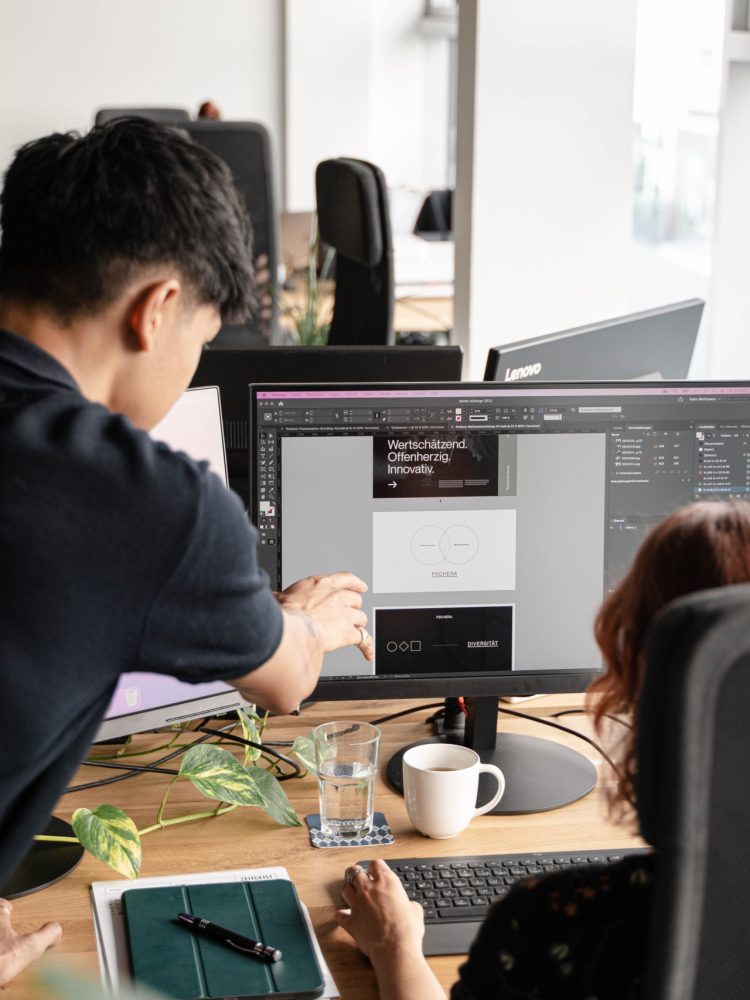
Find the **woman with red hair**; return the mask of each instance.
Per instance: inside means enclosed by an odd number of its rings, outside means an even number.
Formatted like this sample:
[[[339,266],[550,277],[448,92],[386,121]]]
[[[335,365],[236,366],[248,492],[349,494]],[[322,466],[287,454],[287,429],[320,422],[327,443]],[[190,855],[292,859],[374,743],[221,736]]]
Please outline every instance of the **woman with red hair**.
[[[522,881],[490,910],[451,993],[451,1000],[502,1000],[509,997],[548,1000],[635,1000],[643,995],[654,857],[635,855],[614,864],[570,869]],[[622,820],[631,818],[635,807],[636,745],[647,636],[655,618],[669,602],[698,590],[750,582],[750,505],[743,502],[702,502],[676,510],[649,534],[624,578],[606,598],[595,622],[595,634],[606,668],[588,689],[587,704],[598,732],[603,734],[608,716],[617,715],[627,724],[615,753],[619,774],[612,805]],[[371,863],[368,877],[355,877],[342,890],[349,909],[338,911],[337,919],[369,958],[376,973],[381,1000],[446,1000],[421,951],[423,925],[421,905],[409,901],[397,878],[382,860]]]

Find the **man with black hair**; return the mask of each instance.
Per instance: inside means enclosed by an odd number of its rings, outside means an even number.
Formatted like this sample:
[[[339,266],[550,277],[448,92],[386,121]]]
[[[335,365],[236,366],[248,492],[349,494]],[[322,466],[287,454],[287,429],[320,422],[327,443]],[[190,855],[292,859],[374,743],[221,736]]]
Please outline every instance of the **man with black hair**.
[[[54,134],[21,147],[6,175],[0,205],[0,664],[2,675],[0,742],[0,886],[44,825],[55,802],[88,749],[121,673],[135,670],[167,673],[187,682],[228,681],[252,701],[278,712],[289,712],[313,689],[326,651],[357,644],[367,659],[374,657],[360,598],[366,584],[348,572],[309,578],[275,596],[256,562],[256,536],[239,501],[204,466],[153,442],[146,432],[164,416],[190,382],[202,350],[224,321],[244,320],[252,303],[251,229],[227,168],[214,155],[179,132],[144,120],[128,119],[95,128],[85,136]],[[30,935],[17,935],[10,924],[10,904],[0,899],[0,986],[60,937],[59,925],[49,924]]]

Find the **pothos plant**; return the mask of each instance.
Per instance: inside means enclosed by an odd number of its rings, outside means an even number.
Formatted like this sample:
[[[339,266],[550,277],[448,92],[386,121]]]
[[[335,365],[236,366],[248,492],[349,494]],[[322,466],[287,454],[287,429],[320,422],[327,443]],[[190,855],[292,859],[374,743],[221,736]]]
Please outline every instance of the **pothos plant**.
[[[168,782],[153,824],[139,830],[130,816],[116,806],[104,804],[93,809],[79,808],[74,812],[71,821],[75,837],[40,835],[34,838],[41,841],[77,842],[98,859],[128,878],[138,877],[142,854],[141,838],[154,831],[181,823],[218,816],[239,807],[259,806],[282,826],[301,826],[300,822],[275,772],[279,766],[279,756],[270,754],[261,743],[267,719],[249,708],[242,708],[236,713],[243,732],[244,756],[240,759],[218,743],[192,745],[184,752],[179,770]],[[180,779],[188,779],[203,795],[219,803],[212,809],[168,817],[166,811],[171,790]],[[297,757],[303,769],[314,770],[314,753],[311,738],[297,736],[289,752]],[[114,756],[118,761],[179,747],[187,732],[181,728],[167,744],[142,751],[128,752],[128,744]],[[215,732],[220,744],[228,734],[220,729]],[[112,758],[91,758],[92,762]]]

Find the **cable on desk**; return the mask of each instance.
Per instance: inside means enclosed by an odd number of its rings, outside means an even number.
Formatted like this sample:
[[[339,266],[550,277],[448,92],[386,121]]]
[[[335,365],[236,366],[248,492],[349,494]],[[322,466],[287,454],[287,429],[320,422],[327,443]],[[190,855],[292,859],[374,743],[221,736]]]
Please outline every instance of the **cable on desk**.
[[[248,746],[270,754],[293,769],[292,773],[276,775],[278,781],[283,781],[301,777],[304,769],[296,761],[275,749],[268,744],[261,744],[229,732],[224,733],[220,730],[215,730],[199,725],[196,731],[214,735],[221,735],[222,739],[237,743],[244,746]]]
[[[597,742],[587,735],[556,722],[549,718],[530,715],[511,709],[498,706],[498,713],[504,713],[527,721],[549,726],[585,741],[596,750],[611,767],[619,780],[622,776],[619,768],[611,757]],[[442,709],[444,702],[419,705],[373,721],[372,725],[379,725],[407,715],[433,708]],[[575,713],[586,714],[584,709],[573,709],[560,711],[555,716]],[[610,716],[630,728],[629,724],[615,716]],[[436,712],[429,721],[439,716],[441,712]]]
[[[114,768],[126,771],[126,773],[111,777],[68,787],[63,794],[81,791],[111,784],[149,772],[169,774],[173,776],[179,773],[179,771],[160,767],[192,747],[207,741],[209,737],[205,735],[187,745],[181,746],[149,765],[138,765],[126,762],[98,761],[87,760],[83,761],[84,765],[93,767]],[[213,731],[215,735],[219,735],[219,731]]]
[[[445,702],[437,702],[435,703],[423,704],[382,717],[371,722],[372,725],[381,725],[407,715],[435,708],[442,708]]]
[[[558,718],[566,715],[577,714],[589,714],[587,709],[577,708],[579,709],[569,709],[551,713],[551,717]],[[617,722],[631,731],[633,728],[632,724],[619,716],[611,714],[605,713],[604,718]]]

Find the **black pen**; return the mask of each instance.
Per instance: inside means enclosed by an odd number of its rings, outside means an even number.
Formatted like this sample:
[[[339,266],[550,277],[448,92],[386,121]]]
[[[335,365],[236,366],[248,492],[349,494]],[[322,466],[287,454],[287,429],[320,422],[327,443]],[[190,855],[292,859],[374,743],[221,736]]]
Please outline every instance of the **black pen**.
[[[278,962],[282,957],[282,951],[254,940],[201,918],[187,913],[179,913],[177,918],[194,932],[206,935],[250,956],[269,962]]]

